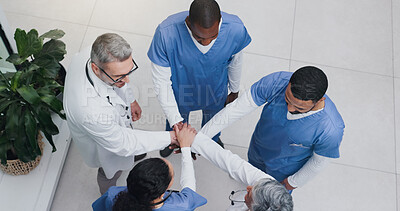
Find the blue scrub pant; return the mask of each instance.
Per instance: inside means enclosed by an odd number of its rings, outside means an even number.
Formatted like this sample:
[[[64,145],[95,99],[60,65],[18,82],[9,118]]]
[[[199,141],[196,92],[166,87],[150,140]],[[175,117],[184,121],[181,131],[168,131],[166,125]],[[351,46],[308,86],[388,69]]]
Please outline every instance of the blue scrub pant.
[[[219,107],[221,108],[213,109],[203,109],[202,112],[202,127],[217,113],[223,108],[223,105]],[[184,112],[186,111],[180,111],[182,118],[184,118],[184,121],[182,122],[187,122],[188,120],[189,115],[190,111]],[[172,129],[167,119],[166,124],[166,131],[171,131]],[[218,141],[220,134],[219,132],[218,134],[213,137],[212,139],[216,142]]]

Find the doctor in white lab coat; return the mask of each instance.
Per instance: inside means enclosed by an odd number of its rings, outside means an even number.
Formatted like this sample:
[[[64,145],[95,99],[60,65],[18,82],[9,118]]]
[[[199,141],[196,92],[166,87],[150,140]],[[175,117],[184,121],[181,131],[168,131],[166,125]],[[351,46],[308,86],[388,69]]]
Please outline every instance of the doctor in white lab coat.
[[[134,156],[142,154],[150,151],[163,149],[170,144],[176,144],[175,132],[161,132],[137,130],[133,128],[132,122],[140,118],[141,110],[133,95],[132,90],[128,86],[129,74],[136,70],[137,66],[132,57],[132,49],[123,38],[116,34],[109,33],[99,36],[93,44],[91,50],[88,48],[75,55],[67,72],[64,93],[64,109],[66,113],[68,125],[74,140],[84,160],[88,166],[99,169],[97,178],[101,194],[105,193],[110,186],[115,186],[121,171],[131,169],[134,163]]]

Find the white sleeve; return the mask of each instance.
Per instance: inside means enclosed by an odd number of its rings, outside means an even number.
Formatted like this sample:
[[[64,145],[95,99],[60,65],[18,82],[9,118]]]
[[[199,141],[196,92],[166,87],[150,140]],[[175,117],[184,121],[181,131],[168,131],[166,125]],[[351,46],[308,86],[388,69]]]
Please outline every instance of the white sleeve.
[[[230,151],[222,148],[217,143],[212,140],[207,136],[199,132],[196,137],[192,145],[192,149],[194,152],[199,154],[224,171],[229,173],[232,178],[243,183],[247,185],[253,185],[262,178],[274,178],[269,175],[256,168],[249,163]]]
[[[170,78],[171,76],[171,67],[163,67],[153,63],[151,63],[152,69],[152,77],[154,86],[154,90],[163,111],[171,126],[171,127],[177,123],[184,120],[183,119],[180,114],[178,107],[172,88],[172,83]]]
[[[311,156],[311,157],[301,169],[294,174],[288,177],[288,183],[293,187],[299,187],[303,186],[307,182],[314,177],[321,171],[322,171],[325,166],[330,162],[331,158],[321,156],[315,153]]]
[[[162,149],[169,145],[171,142],[170,132],[166,131],[147,131],[132,129],[120,126],[116,122],[112,121],[108,121],[108,119],[103,116],[99,116],[95,122],[86,121],[81,123],[83,129],[86,131],[95,142],[105,149],[120,156],[125,156],[125,157]],[[107,111],[103,115],[107,116]]]
[[[180,182],[182,189],[186,187],[190,188],[191,190],[196,191],[196,185],[195,174],[192,160],[191,153],[191,148],[189,147],[183,147],[185,148],[181,148],[182,155],[181,168],[181,178]]]
[[[234,55],[233,56],[232,60],[230,63],[228,67],[228,75],[229,83],[228,83],[230,91],[234,93],[235,93],[239,92],[242,68],[243,55],[242,51],[241,51]]]
[[[219,112],[209,121],[202,127],[201,132],[210,137],[214,137],[218,133],[232,124],[244,116],[250,113],[258,108],[253,99],[251,95],[251,90],[249,90],[239,96],[236,100],[229,104],[223,109]]]

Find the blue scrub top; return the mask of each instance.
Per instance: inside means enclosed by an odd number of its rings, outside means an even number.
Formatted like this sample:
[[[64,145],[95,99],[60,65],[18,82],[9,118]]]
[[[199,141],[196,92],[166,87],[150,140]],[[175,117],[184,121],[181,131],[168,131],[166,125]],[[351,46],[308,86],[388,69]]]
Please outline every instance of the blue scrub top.
[[[180,110],[188,111],[202,109],[207,109],[211,110],[225,101],[228,91],[228,66],[232,59],[233,55],[239,52],[251,42],[251,39],[241,20],[236,16],[222,12],[222,22],[218,36],[210,50],[204,54],[198,49],[193,41],[185,24],[185,19],[188,15],[188,11],[184,11],[170,16],[160,24],[157,28],[148,52],[149,59],[154,63],[160,66],[167,67],[171,67],[171,76],[172,86],[177,104]]]
[[[265,103],[268,102],[264,107],[261,116],[253,134],[250,145],[248,154],[249,160],[252,164],[281,181],[299,170],[308,160],[314,152],[319,155],[332,158],[339,158],[339,146],[343,137],[344,125],[342,118],[331,99],[325,94],[325,106],[323,110],[309,116],[294,120],[288,120],[287,115],[288,111],[285,99],[285,92],[291,76],[292,72],[278,72],[266,76],[251,86],[252,97],[255,103],[260,106]]]
[[[192,211],[201,206],[207,203],[206,199],[189,188],[185,188],[180,192],[173,192],[164,203],[162,207],[152,210],[159,211]],[[108,189],[108,191],[104,194],[92,204],[93,211],[112,211],[112,205],[113,207],[115,197],[122,191],[126,191],[128,187],[124,186],[113,186]],[[164,198],[169,194],[165,193]]]

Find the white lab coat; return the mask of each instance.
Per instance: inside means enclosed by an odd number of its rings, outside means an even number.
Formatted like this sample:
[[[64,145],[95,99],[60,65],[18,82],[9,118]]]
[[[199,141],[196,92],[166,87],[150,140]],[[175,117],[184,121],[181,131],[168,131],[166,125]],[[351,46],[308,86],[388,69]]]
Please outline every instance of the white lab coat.
[[[70,65],[67,71],[64,93],[64,108],[67,118],[67,122],[74,140],[86,164],[91,167],[102,167],[107,178],[112,178],[118,170],[126,170],[132,168],[134,161],[134,155],[145,153],[150,151],[162,149],[169,145],[171,141],[169,132],[164,131],[160,132],[134,130],[132,125],[130,105],[135,100],[132,92],[127,83],[123,88],[114,88],[108,85],[98,78],[87,63],[90,55],[90,47],[86,49],[74,56]],[[86,65],[88,68],[88,74],[92,81],[93,85],[89,82],[85,69]]]

